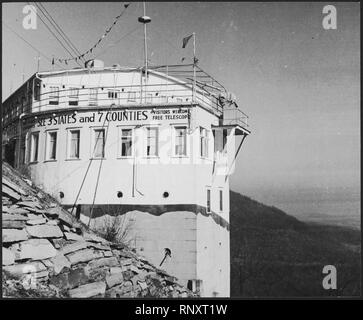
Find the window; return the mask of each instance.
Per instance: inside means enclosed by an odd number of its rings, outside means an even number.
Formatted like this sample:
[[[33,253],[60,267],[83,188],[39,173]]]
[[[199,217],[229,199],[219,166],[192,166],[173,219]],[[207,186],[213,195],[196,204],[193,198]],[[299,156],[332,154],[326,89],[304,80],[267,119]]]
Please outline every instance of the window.
[[[179,127],[175,127],[175,155],[178,156],[186,156],[187,154],[187,138],[186,134],[187,130],[185,126],[177,126]]]
[[[128,101],[133,102],[137,101],[136,100],[136,92],[132,91],[131,90],[128,94]]]
[[[35,101],[39,101],[40,99],[40,92],[41,84],[39,80],[37,79],[35,79],[34,82],[34,99]]]
[[[132,129],[121,129],[121,157],[125,157],[132,156]]]
[[[207,189],[207,198],[206,209],[207,213],[210,213],[211,211],[211,190],[209,189]]]
[[[59,103],[59,87],[55,86],[51,86],[50,88],[49,97],[49,104],[52,105],[58,105]]]
[[[23,113],[26,105],[26,98],[24,95],[21,99],[21,104],[20,108],[19,115]]]
[[[80,130],[70,130],[69,133],[70,134],[69,141],[69,158],[72,159],[79,159],[80,153]]]
[[[221,190],[219,190],[219,207],[220,211],[223,211],[223,191]]]
[[[69,105],[76,106],[78,105],[79,95],[79,89],[77,88],[70,88],[69,93]]]
[[[104,157],[105,141],[105,129],[95,129],[94,132],[95,141],[94,150],[94,155],[93,153],[94,158],[102,158]]]
[[[226,129],[223,129],[223,151],[226,152],[228,151],[226,150],[225,149],[225,148],[227,144],[227,139],[228,133]]]
[[[47,132],[47,155],[46,159],[49,160],[54,160],[56,159],[56,155],[57,137],[57,131]]]
[[[200,130],[200,145],[201,157],[203,157],[207,158],[208,156],[208,131],[204,128],[201,127]]]
[[[26,136],[22,136],[20,142],[20,150],[21,148],[20,155],[20,162],[21,164],[25,164],[26,156],[25,158],[26,152]]]
[[[119,97],[119,90],[109,90],[108,93],[108,98],[111,99],[118,99]]]
[[[146,155],[149,156],[158,156],[158,128],[152,128],[150,127],[145,129],[147,129],[147,146]]]
[[[151,104],[152,104],[152,93],[147,93],[146,96],[146,103]]]
[[[30,162],[34,162],[38,161],[38,157],[39,141],[39,132],[36,132],[31,134],[31,151]]]
[[[98,105],[97,104],[98,94],[98,89],[96,88],[91,88],[89,92],[89,105],[94,106]]]
[[[215,152],[226,153],[227,136],[227,130],[225,129],[221,130],[213,130],[214,146],[214,150]]]

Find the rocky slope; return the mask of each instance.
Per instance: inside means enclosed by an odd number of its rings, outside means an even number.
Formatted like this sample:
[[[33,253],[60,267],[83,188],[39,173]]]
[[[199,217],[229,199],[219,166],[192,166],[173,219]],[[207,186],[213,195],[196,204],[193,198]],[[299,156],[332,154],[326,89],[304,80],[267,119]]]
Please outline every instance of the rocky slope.
[[[78,298],[101,297],[192,297],[193,293],[177,283],[177,279],[151,264],[132,250],[123,244],[109,242],[95,234],[66,211],[62,209],[56,201],[19,174],[4,162],[2,172],[2,233],[3,297],[65,297]]]

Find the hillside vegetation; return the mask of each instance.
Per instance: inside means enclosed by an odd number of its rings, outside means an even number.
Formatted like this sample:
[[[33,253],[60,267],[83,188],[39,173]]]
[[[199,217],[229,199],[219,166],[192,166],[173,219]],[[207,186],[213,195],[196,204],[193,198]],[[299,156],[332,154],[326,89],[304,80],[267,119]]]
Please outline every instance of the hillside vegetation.
[[[360,231],[344,227],[304,223],[276,208],[264,205],[247,197],[231,191],[230,197],[231,253],[231,296],[235,297],[268,296],[275,297],[298,296],[355,296],[360,294]],[[325,290],[321,284],[326,275],[322,273],[324,265],[334,265],[337,270],[337,290]]]

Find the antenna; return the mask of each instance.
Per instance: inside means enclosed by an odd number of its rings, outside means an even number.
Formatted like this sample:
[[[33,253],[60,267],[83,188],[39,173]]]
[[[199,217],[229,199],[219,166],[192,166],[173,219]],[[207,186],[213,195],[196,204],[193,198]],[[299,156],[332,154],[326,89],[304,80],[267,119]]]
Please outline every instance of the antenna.
[[[139,22],[144,24],[144,48],[145,66],[145,84],[147,84],[148,72],[148,65],[147,46],[147,29],[146,24],[151,22],[151,18],[147,16],[146,15],[146,5],[144,1],[143,4],[143,16],[139,17],[138,20]],[[145,102],[146,100],[146,86],[145,88]]]
[[[195,102],[195,101],[196,95],[195,97],[196,91],[196,61],[197,63],[196,56],[196,35],[194,31],[193,33],[193,90],[192,92],[193,96],[192,100],[194,104]]]
[[[40,62],[40,55],[38,51],[38,56],[36,57],[37,61],[37,72],[39,72]]]

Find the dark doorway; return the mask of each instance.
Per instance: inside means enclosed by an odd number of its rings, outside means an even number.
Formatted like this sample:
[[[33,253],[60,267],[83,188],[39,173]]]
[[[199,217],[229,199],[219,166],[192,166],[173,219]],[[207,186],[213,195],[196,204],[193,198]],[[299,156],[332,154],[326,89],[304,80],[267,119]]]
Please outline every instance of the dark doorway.
[[[13,167],[14,167],[15,161],[15,151],[16,141],[14,140],[12,140],[5,144],[5,151],[4,160],[8,163]]]

